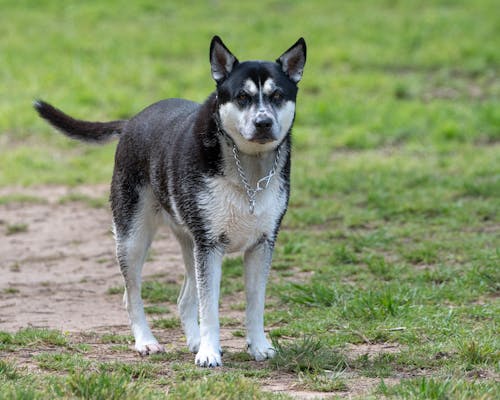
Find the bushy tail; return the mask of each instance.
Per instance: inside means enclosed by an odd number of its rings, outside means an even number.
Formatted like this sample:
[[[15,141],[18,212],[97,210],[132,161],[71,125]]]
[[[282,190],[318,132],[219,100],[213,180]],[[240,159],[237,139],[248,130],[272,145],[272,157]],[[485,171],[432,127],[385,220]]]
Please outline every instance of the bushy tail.
[[[83,141],[97,143],[103,143],[119,136],[127,120],[120,120],[108,122],[94,122],[79,120],[75,119],[49,104],[41,100],[34,101],[34,107],[40,116],[49,122],[53,126],[69,137]]]

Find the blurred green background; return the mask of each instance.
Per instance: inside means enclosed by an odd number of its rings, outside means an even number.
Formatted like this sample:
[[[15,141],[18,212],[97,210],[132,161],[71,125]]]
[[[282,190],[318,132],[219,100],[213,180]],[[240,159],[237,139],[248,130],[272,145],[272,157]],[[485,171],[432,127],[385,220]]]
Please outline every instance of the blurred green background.
[[[240,59],[275,59],[299,37],[304,35],[309,46],[307,65],[301,87],[295,131],[297,150],[324,143],[324,149],[372,149],[389,146],[491,145],[500,141],[499,19],[496,0],[464,1],[325,1],[271,1],[239,2],[218,0],[177,2],[145,0],[135,1],[2,1],[0,18],[0,184],[69,183],[107,181],[112,160],[112,146],[102,149],[86,148],[53,135],[48,127],[37,118],[31,107],[33,99],[42,98],[81,118],[106,120],[131,116],[154,101],[169,97],[183,97],[202,102],[214,88],[209,72],[208,47],[211,37],[217,33]],[[75,170],[60,175],[61,166]]]
[[[266,319],[273,340],[293,341],[291,347],[282,346],[276,362],[258,366],[229,358],[228,366],[221,374],[205,370],[214,386],[193,383],[201,374],[191,369],[192,361],[152,360],[171,374],[167,381],[173,392],[210,390],[205,398],[220,398],[220,389],[238,398],[249,389],[245,382],[234,381],[234,376],[250,377],[260,388],[262,381],[284,370],[291,387],[331,391],[356,389],[361,378],[382,380],[371,394],[420,399],[468,398],[497,399],[500,353],[498,330],[500,266],[500,17],[498,0],[272,1],[112,1],[0,0],[0,187],[43,184],[77,185],[110,182],[115,144],[98,147],[72,141],[55,132],[35,115],[31,101],[40,97],[78,118],[98,120],[124,119],[161,98],[180,97],[202,102],[214,88],[207,55],[211,36],[218,34],[239,59],[275,59],[302,35],[308,43],[308,58],[298,98],[292,167],[292,197],[275,252]],[[223,294],[243,297],[241,259],[224,264]],[[357,354],[351,347],[389,343],[397,349],[395,353]],[[332,368],[332,352],[346,359],[334,381],[323,373]],[[164,389],[165,378],[153,371],[147,381]],[[0,197],[0,203],[16,202],[23,197]],[[317,365],[304,375],[304,363],[311,361]],[[50,382],[46,385],[41,398],[52,391]],[[249,376],[248,368],[258,370]]]

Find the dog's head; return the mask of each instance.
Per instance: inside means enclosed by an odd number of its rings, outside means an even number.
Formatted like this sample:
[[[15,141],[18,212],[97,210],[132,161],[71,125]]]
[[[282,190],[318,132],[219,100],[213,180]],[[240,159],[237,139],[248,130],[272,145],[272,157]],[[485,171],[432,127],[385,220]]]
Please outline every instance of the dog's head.
[[[210,48],[210,57],[212,76],[217,85],[218,110],[221,127],[232,139],[240,151],[249,154],[261,153],[276,148],[290,131],[295,115],[295,102],[298,89],[297,84],[301,79],[306,59],[306,45],[304,39],[300,39],[274,62],[260,61],[248,61],[240,63],[224,44],[219,37],[215,36],[212,40]]]

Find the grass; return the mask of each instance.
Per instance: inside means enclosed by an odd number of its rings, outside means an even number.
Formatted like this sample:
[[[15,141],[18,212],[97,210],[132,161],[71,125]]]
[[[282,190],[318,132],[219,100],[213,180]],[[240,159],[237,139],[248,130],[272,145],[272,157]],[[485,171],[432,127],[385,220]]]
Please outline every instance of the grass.
[[[99,373],[83,374],[74,374],[69,376],[65,385],[59,394],[63,394],[68,392],[78,398],[95,398],[116,400],[126,398],[142,398],[140,386],[129,381],[128,376],[117,374],[111,374],[104,372]]]
[[[16,288],[12,287],[9,287],[2,290],[2,292],[6,294],[15,294],[20,292],[20,290]]]
[[[12,376],[3,377],[2,394],[5,399],[30,399],[57,398],[100,399],[150,399],[161,398],[159,393],[144,387],[141,379],[131,380],[127,373],[110,373],[106,371],[81,373],[83,371],[73,372],[64,377],[55,376],[49,379],[45,377],[41,377],[16,371],[14,374],[17,384],[12,383]],[[44,391],[39,390],[40,385],[44,387]]]
[[[289,372],[320,372],[325,370],[334,371],[343,371],[347,366],[347,362],[344,355],[328,347],[321,341],[308,336],[298,341],[286,344],[281,343],[277,340],[273,340],[273,346],[276,350],[276,355],[270,362],[271,366],[279,370],[283,370]]]
[[[8,224],[6,227],[6,235],[15,235],[15,234],[27,232],[29,228],[28,224],[24,223],[16,223],[12,224]]]
[[[144,281],[142,287],[142,298],[146,301],[153,303],[170,302],[175,304],[180,290],[179,285],[175,283],[164,282],[154,281]]]
[[[124,291],[124,287],[123,285],[121,286],[116,286],[108,288],[107,293],[107,294],[111,295],[115,295],[119,294],[123,295]]]
[[[52,330],[28,328],[25,328],[14,333],[0,332],[0,349],[5,350],[15,349],[20,346],[30,348],[42,346],[67,346],[67,340],[65,336],[58,331]]]
[[[122,335],[110,333],[111,334],[105,334],[100,337],[102,343],[125,344],[133,343],[133,336],[127,335]]]
[[[298,375],[301,382],[305,388],[317,392],[344,392],[348,390],[348,387],[345,381],[342,377],[342,373],[335,372],[337,373],[325,373],[321,374],[315,373],[302,373]]]
[[[169,353],[162,359],[152,359],[151,375],[112,366],[110,370],[84,356],[39,356],[40,376],[24,370],[15,356],[0,363],[0,398],[77,398],[121,395],[130,398],[165,398],[199,398],[203,392],[207,398],[282,398],[260,390],[265,378],[291,376],[303,390],[347,391],[352,397],[496,399],[499,373],[500,257],[498,202],[500,195],[500,63],[498,21],[494,0],[464,1],[429,0],[424,2],[398,1],[370,2],[288,1],[192,3],[186,6],[140,0],[123,7],[116,1],[60,5],[54,1],[8,1],[0,14],[0,77],[0,187],[41,184],[75,185],[110,182],[115,145],[89,146],[67,140],[40,121],[31,108],[33,98],[43,97],[78,117],[102,120],[128,117],[157,99],[183,96],[201,102],[213,89],[207,57],[210,36],[218,33],[240,59],[275,58],[301,35],[308,41],[308,59],[300,89],[294,135],[291,202],[278,240],[269,287],[266,324],[278,350],[277,359],[260,366],[226,353],[227,366],[220,372],[196,370],[189,355]],[[66,336],[54,331],[23,330],[15,333],[0,333],[0,349],[11,356],[21,350],[74,349]],[[176,302],[179,286],[153,280],[144,284],[143,291],[149,314],[164,314]],[[224,261],[222,297],[231,296],[233,310],[243,311],[243,274],[241,258]],[[42,201],[36,198],[12,194],[0,196],[0,206]],[[102,346],[116,345],[113,358],[123,353],[128,339],[110,336]],[[94,207],[105,206],[105,200],[76,195],[62,201],[82,201]],[[373,349],[390,344],[398,349],[393,353],[358,353],[356,347]],[[163,329],[179,330],[177,319],[157,319]],[[365,395],[356,390],[363,379],[378,381]],[[222,320],[238,337],[244,335],[231,320]],[[14,229],[0,218],[5,234]],[[111,288],[109,293],[124,293],[122,288]]]
[[[460,399],[492,399],[499,394],[495,388],[489,387],[480,382],[468,381],[463,380],[457,381],[450,379],[436,379],[424,377],[405,381],[389,389],[383,382],[379,387],[379,392],[389,398],[395,397],[396,398],[431,400]]]
[[[155,319],[152,322],[152,324],[153,328],[160,329],[170,329],[179,328],[180,326],[180,322],[179,318],[175,317],[171,318],[167,318]]]
[[[3,378],[4,380],[9,381],[13,381],[17,380],[20,376],[18,372],[16,367],[9,363],[3,360],[0,360],[0,374]]]
[[[66,204],[72,202],[82,202],[93,208],[103,208],[107,207],[108,203],[108,198],[98,198],[92,197],[79,193],[72,193],[67,195],[60,198],[59,201],[60,204]]]
[[[266,394],[262,393],[258,386],[250,380],[242,377],[230,377],[221,382],[217,377],[212,377],[207,379],[203,379],[200,384],[196,385],[185,383],[177,386],[172,393],[172,399],[204,399],[206,398],[215,400],[218,399],[231,399],[235,398],[244,399],[285,399],[285,396]]]
[[[147,314],[166,314],[170,312],[170,311],[167,307],[155,305],[151,306],[145,306],[144,309]]]
[[[35,358],[39,367],[43,370],[51,372],[62,371],[73,373],[87,370],[91,366],[91,362],[87,360],[80,354],[70,354],[62,352],[58,352],[54,353],[50,352],[46,352],[37,355]]]
[[[0,205],[15,204],[23,203],[28,204],[44,204],[47,202],[46,199],[39,197],[21,194],[12,194],[10,195],[0,196]]]

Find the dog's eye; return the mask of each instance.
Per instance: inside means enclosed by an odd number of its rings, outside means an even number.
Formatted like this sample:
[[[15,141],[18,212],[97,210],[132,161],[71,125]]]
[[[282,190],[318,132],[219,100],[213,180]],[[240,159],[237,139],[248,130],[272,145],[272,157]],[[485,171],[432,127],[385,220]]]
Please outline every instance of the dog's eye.
[[[250,101],[251,99],[249,95],[245,92],[241,92],[237,95],[236,99],[241,106],[247,105]]]
[[[277,90],[272,93],[271,98],[272,101],[278,103],[282,101],[284,96],[282,92],[278,90]]]

